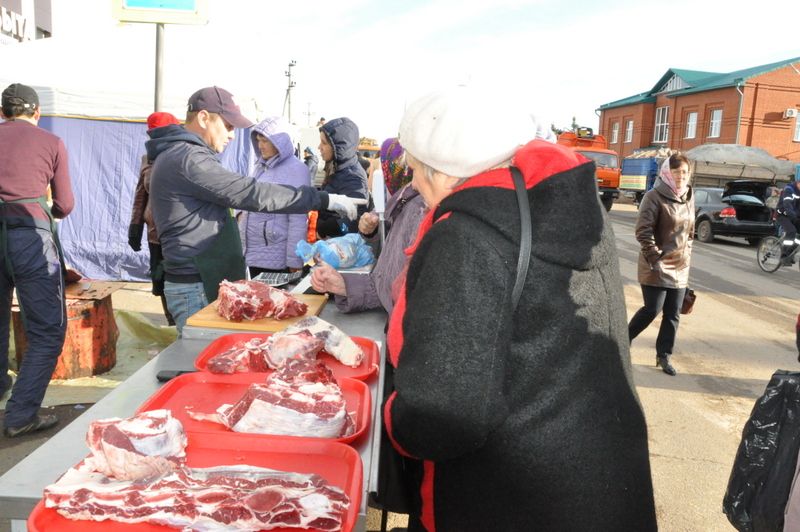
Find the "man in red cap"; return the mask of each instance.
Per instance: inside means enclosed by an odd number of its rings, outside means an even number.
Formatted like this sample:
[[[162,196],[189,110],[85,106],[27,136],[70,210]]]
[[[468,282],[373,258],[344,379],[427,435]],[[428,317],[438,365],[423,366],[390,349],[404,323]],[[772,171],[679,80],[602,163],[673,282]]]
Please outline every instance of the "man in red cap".
[[[74,201],[65,146],[60,138],[38,127],[40,111],[38,94],[30,86],[14,83],[2,91],[2,115],[5,122],[0,123],[0,176],[2,187],[0,194],[0,247],[0,391],[0,399],[12,388],[8,372],[9,330],[12,290],[16,289],[28,345],[4,414],[4,433],[6,437],[15,437],[52,427],[59,421],[55,415],[38,412],[64,342],[67,322],[64,297],[63,258],[58,241],[54,218],[65,218],[73,209]],[[46,203],[47,187],[52,190],[52,208]]]
[[[243,116],[231,93],[219,87],[206,87],[195,92],[189,99],[185,126],[171,125],[154,130],[146,144],[148,158],[154,161],[151,179],[150,198],[153,216],[163,250],[164,291],[168,306],[180,334],[188,317],[200,310],[216,299],[219,284],[223,279],[236,280],[245,278],[245,265],[238,229],[229,209],[263,212],[303,213],[313,210],[334,210],[351,219],[356,217],[356,206],[365,201],[319,191],[310,186],[296,188],[263,182],[230,171],[220,164],[216,157],[234,137],[234,129],[251,127],[252,122]]]
[[[128,232],[128,244],[136,252],[140,251],[144,226],[145,222],[148,227],[147,238],[150,255],[150,273],[156,272],[163,258],[161,247],[156,227],[153,220],[149,199],[150,177],[153,162],[145,154],[142,158],[139,179],[135,191],[131,219]],[[154,112],[147,117],[148,135],[155,129],[169,125],[176,125],[180,123],[175,116],[167,112]],[[161,297],[163,311],[169,324],[174,326],[174,320],[169,312],[163,291],[164,283],[163,279],[152,279],[152,293]]]

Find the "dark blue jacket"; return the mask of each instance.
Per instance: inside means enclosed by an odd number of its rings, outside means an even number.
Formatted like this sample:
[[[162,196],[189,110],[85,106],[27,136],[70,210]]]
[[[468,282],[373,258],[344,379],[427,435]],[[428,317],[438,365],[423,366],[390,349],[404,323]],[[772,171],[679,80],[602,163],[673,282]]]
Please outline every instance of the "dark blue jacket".
[[[788,217],[794,221],[800,221],[800,192],[797,191],[796,183],[788,183],[781,193],[777,209],[777,213]]]
[[[326,122],[320,129],[325,135],[333,147],[334,157],[334,173],[326,178],[323,184],[322,190],[329,193],[340,194],[355,198],[368,199],[367,180],[367,175],[358,160],[357,151],[360,137],[357,125],[350,118],[343,117]],[[357,231],[358,218],[367,210],[367,206],[359,206],[357,220],[350,221],[331,211],[321,211],[318,219],[317,230],[321,236],[339,236],[344,233]],[[343,223],[346,230],[342,231]]]
[[[168,261],[186,264],[179,267],[165,267],[168,273],[184,275],[197,273],[196,267],[188,260],[209,248],[224,225],[230,208],[261,212],[300,213],[327,208],[328,195],[309,186],[296,188],[264,182],[229,171],[218,162],[216,153],[197,135],[176,124],[154,130],[145,144],[148,156],[154,163],[151,176],[150,199],[154,222],[158,229],[164,257]]]

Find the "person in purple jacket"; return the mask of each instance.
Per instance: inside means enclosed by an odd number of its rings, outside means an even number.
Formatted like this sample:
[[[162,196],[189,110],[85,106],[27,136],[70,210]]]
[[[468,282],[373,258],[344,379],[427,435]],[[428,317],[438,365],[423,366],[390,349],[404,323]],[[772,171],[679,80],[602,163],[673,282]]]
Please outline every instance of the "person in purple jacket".
[[[303,266],[301,258],[294,252],[298,241],[305,239],[308,219],[306,214],[287,214],[252,212],[244,211],[240,220],[240,232],[246,263],[252,277],[264,272],[276,272],[299,271]],[[279,117],[268,117],[254,127],[250,135],[255,150],[260,156],[257,160],[253,176],[257,181],[296,187],[311,186],[311,179],[306,165],[294,155],[294,148],[290,134],[291,126]]]

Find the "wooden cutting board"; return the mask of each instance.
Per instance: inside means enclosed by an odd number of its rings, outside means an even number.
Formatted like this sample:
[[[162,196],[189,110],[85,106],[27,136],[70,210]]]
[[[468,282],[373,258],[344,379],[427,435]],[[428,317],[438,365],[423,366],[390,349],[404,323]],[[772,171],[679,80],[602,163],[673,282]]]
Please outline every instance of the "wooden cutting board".
[[[210,304],[200,311],[188,318],[186,325],[196,327],[227,329],[262,332],[278,332],[307,316],[319,315],[327,300],[327,295],[292,294],[308,305],[307,313],[303,316],[278,320],[271,318],[265,318],[258,320],[243,320],[239,322],[230,321],[219,315],[216,309],[216,302]]]

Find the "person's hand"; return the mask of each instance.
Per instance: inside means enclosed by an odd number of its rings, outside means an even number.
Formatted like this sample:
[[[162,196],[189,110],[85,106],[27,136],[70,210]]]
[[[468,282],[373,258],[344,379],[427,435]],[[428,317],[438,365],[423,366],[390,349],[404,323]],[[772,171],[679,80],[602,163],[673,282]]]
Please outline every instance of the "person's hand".
[[[143,232],[144,224],[130,224],[128,230],[128,243],[132,250],[136,252],[141,251],[141,243]]]
[[[363,214],[359,220],[358,227],[358,231],[363,235],[372,235],[377,228],[379,221],[378,215],[374,212],[368,212]]]
[[[346,287],[343,276],[340,273],[327,263],[321,261],[312,269],[311,276],[311,285],[314,290],[321,293],[326,292],[344,296],[346,295]]]
[[[328,194],[328,209],[336,212],[350,220],[355,220],[357,216],[357,205],[367,205],[367,199],[353,198],[344,195],[336,194]]]

